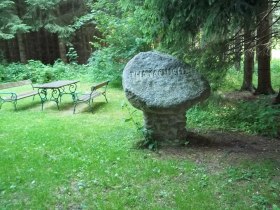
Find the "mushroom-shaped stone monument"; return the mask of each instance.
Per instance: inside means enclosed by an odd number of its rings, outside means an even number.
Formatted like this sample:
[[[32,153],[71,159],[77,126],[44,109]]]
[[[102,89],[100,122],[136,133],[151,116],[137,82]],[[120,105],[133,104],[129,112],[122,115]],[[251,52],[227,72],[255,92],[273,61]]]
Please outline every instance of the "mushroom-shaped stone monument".
[[[159,142],[184,143],[186,140],[187,133],[186,128],[186,111],[195,104],[206,99],[210,94],[210,87],[207,81],[191,67],[172,56],[158,52],[142,52],[133,57],[127,64],[123,72],[123,86],[127,99],[134,107],[143,111],[145,123],[144,125],[151,138]]]

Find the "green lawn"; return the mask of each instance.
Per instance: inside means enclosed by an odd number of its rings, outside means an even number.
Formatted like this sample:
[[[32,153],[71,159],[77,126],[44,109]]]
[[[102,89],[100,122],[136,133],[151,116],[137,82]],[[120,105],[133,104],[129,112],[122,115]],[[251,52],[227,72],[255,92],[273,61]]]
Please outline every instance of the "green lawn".
[[[30,98],[18,101],[18,111],[14,112],[12,104],[4,104],[0,112],[0,209],[273,209],[279,209],[280,205],[279,165],[274,160],[266,159],[256,162],[252,160],[245,160],[238,163],[222,162],[213,170],[212,163],[200,163],[186,156],[171,155],[167,153],[136,149],[134,145],[141,137],[131,122],[124,122],[128,115],[127,111],[122,109],[121,105],[125,98],[122,90],[110,87],[108,91],[109,104],[104,103],[104,98],[100,97],[95,100],[95,109],[93,114],[89,112],[87,105],[78,105],[77,114],[72,114],[72,106],[70,98],[64,97],[60,112],[56,108],[55,102],[47,102],[44,111],[40,110],[39,97],[35,98],[34,103]],[[186,147],[182,150],[187,154],[196,149]],[[134,117],[141,121],[141,112]],[[80,89],[86,89],[90,85],[84,84]],[[202,153],[201,149],[197,152]]]

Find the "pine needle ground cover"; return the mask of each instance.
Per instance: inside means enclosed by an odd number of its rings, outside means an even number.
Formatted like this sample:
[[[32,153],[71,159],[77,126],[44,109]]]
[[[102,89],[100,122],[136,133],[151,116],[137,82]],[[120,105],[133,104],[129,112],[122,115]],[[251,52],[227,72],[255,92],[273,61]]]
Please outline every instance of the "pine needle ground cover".
[[[122,109],[122,104],[125,100],[122,90],[110,87],[108,91],[108,97],[109,103],[105,103],[102,97],[97,98],[94,103],[94,110],[93,115],[88,109],[87,104],[78,106],[76,115],[72,115],[73,107],[70,97],[64,96],[60,111],[57,110],[55,103],[49,101],[42,112],[40,108],[40,102],[38,97],[33,101],[29,99],[19,101],[17,113],[11,104],[4,104],[0,112],[0,209],[275,209],[280,209],[280,184],[279,155],[279,142],[271,139],[265,139],[266,144],[262,145],[256,149],[247,149],[248,145],[219,146],[210,144],[193,146],[189,145],[179,148],[162,148],[156,152],[134,148],[136,143],[142,138],[131,121],[126,121],[128,114],[126,110]],[[217,135],[224,141],[230,141],[231,136]],[[250,136],[234,137],[238,139],[242,138],[245,142],[250,140]],[[142,118],[141,113],[136,113],[135,119],[141,122]],[[79,88],[87,90],[91,84],[81,85]],[[253,139],[251,145],[261,143]],[[195,128],[195,121],[191,124]]]

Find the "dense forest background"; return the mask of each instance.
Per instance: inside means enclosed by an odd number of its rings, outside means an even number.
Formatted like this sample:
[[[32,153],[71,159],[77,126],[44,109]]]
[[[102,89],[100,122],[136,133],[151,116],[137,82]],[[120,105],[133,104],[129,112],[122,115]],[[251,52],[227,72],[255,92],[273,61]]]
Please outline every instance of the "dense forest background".
[[[74,0],[68,1],[35,1],[2,1],[0,5],[1,19],[1,31],[0,35],[1,57],[8,62],[20,62],[25,63],[29,60],[39,60],[46,64],[53,64],[59,57],[63,62],[68,62],[67,54],[71,53],[71,50],[78,54],[77,59],[78,63],[86,63],[92,50],[90,43],[96,32],[95,27],[90,16],[89,1]]]
[[[251,91],[257,94],[271,94],[275,93],[271,83],[271,48],[279,48],[278,40],[279,36],[279,1],[271,0],[238,0],[234,1],[210,0],[197,1],[193,0],[188,1],[174,0],[152,0],[148,1],[130,0],[1,0],[0,7],[0,59],[3,64],[18,62],[25,64],[37,60],[46,65],[53,65],[59,61],[65,63],[86,64],[92,67],[84,71],[90,71],[100,75],[107,76],[119,80],[123,68],[127,61],[140,51],[157,50],[172,54],[194,66],[206,76],[211,83],[214,90],[220,85],[228,70],[233,68],[239,71],[244,70],[243,86],[239,89]],[[5,81],[17,77],[11,77],[7,69],[2,67],[1,80]],[[254,70],[258,78],[257,85],[253,85],[253,76]],[[53,76],[46,76],[45,80],[51,79]]]

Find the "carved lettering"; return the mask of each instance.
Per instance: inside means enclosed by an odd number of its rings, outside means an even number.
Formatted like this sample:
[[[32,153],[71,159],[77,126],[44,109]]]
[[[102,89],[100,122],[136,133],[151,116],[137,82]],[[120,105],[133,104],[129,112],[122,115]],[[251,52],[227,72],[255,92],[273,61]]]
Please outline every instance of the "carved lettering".
[[[162,77],[166,76],[170,76],[175,75],[175,76],[186,75],[187,73],[187,72],[184,68],[178,67],[180,68],[172,69],[162,69],[154,70],[150,69],[138,71],[136,72],[130,71],[129,73],[131,78],[135,79],[139,79],[152,78]]]

